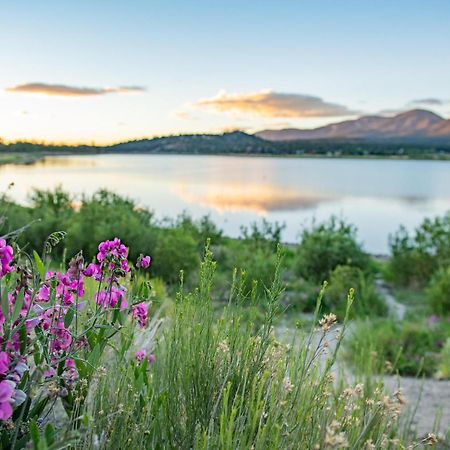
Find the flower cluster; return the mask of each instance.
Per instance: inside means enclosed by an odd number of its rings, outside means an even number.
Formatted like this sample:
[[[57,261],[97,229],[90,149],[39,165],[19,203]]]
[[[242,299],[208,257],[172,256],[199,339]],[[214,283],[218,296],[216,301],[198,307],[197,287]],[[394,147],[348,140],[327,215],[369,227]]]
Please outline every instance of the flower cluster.
[[[13,251],[12,247],[8,245],[4,239],[0,239],[0,278],[4,277],[8,273],[13,272],[13,267],[10,265],[12,261],[13,257]]]
[[[80,373],[77,367],[78,353],[81,349],[91,346],[85,334],[77,331],[78,315],[85,305],[85,278],[92,278],[98,285],[94,300],[98,306],[90,324],[91,333],[101,315],[107,316],[113,310],[128,314],[143,328],[147,322],[147,307],[144,302],[128,307],[126,299],[126,289],[120,282],[131,270],[127,257],[128,248],[116,238],[99,244],[96,262],[85,265],[81,252],[72,259],[66,272],[47,272],[38,286],[32,284],[34,279],[29,269],[11,266],[14,256],[13,248],[0,238],[0,280],[7,274],[15,271],[15,278],[10,280],[10,285],[0,286],[3,292],[8,291],[6,310],[4,304],[0,310],[0,421],[9,420],[12,416],[14,408],[24,402],[27,395],[17,388],[26,371],[36,370],[46,383],[48,379],[55,389],[48,389],[49,394],[67,396],[70,390],[75,389],[80,379]],[[147,268],[150,264],[150,257],[141,255],[136,264],[136,268]],[[113,328],[117,315],[114,319],[109,319],[97,326],[102,330],[107,322]],[[37,356],[40,363],[31,369],[33,357],[35,362]]]

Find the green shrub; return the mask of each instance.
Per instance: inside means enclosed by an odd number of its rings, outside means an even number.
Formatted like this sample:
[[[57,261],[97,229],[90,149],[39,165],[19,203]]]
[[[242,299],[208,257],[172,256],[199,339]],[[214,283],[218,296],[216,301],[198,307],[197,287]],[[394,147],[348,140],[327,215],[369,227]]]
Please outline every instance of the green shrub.
[[[152,270],[155,275],[160,277],[170,284],[175,284],[179,282],[181,269],[184,273],[184,277],[188,282],[193,273],[197,271],[199,264],[198,242],[192,236],[181,229],[171,229],[157,230],[155,243],[151,251],[152,259]]]
[[[435,373],[436,378],[441,379],[450,379],[450,336],[446,341],[444,345],[440,354],[440,361],[438,365],[436,375]]]
[[[324,297],[324,305],[328,311],[335,313],[340,318],[345,317],[347,298],[348,292],[350,288],[354,289],[355,298],[352,309],[352,317],[359,316],[383,316],[387,314],[387,307],[383,300],[376,291],[375,285],[372,278],[364,274],[362,270],[357,267],[347,266],[338,266],[331,272],[329,284]]]
[[[429,307],[432,313],[440,316],[449,315],[450,313],[450,265],[449,267],[440,269],[433,276],[426,290],[426,296]]]
[[[406,286],[407,285],[425,286],[438,268],[450,265],[450,213],[440,218],[430,219],[426,218],[411,236],[403,226],[399,231],[390,237],[390,245],[392,256],[389,265],[388,275],[391,280],[397,284]]]
[[[297,270],[299,275],[307,279],[313,280],[319,283],[330,278],[330,273],[339,265],[345,265],[359,268],[365,272],[369,267],[370,259],[356,239],[356,229],[343,221],[332,217],[329,221],[315,225],[310,229],[304,229],[301,236],[301,241],[297,251]]]
[[[450,333],[450,324],[445,322],[428,323],[424,321],[408,322],[410,321],[396,322],[392,320],[381,319],[361,321],[356,324],[351,336],[347,341],[348,353],[351,361],[357,366],[361,360],[370,361],[376,360],[375,366],[380,370],[394,371],[401,375],[414,376],[421,374],[431,376],[437,371],[441,358],[440,354],[444,343]]]

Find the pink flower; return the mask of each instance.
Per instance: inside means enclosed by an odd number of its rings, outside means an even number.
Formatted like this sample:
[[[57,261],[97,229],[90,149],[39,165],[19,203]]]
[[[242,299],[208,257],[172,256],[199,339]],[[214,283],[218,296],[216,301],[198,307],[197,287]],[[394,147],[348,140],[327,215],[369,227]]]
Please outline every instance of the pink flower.
[[[50,288],[47,284],[43,284],[39,290],[36,299],[38,300],[36,301],[44,302],[48,302],[50,297]]]
[[[0,375],[4,375],[8,372],[9,368],[10,357],[9,357],[8,353],[4,352],[0,352]]]
[[[47,379],[55,377],[57,373],[56,374],[56,370],[52,367],[51,367],[45,371],[44,370],[44,374],[43,372],[44,379]]]
[[[147,357],[148,360],[149,364],[150,364],[154,363],[155,359],[154,355],[152,352],[151,354],[147,356],[146,350],[145,349],[141,349],[135,353],[135,357],[138,362],[142,362],[146,357]]]
[[[53,327],[52,331],[53,339],[50,346],[50,351],[54,351],[58,352],[67,350],[70,346],[72,342],[72,338],[70,333],[64,326],[64,324],[61,320],[57,325]]]
[[[5,380],[0,382],[0,420],[6,421],[12,416],[13,410],[11,404],[13,403],[14,383],[9,381]]]
[[[143,348],[135,353],[135,357],[138,362],[142,362],[145,358],[146,356],[146,352]]]
[[[111,289],[103,290],[97,294],[95,294],[95,299],[98,304],[106,308],[115,308],[117,304],[120,300],[120,311],[124,311],[127,307],[127,303],[125,299],[125,294],[123,290],[115,287],[111,287]]]
[[[151,257],[147,255],[148,256],[144,256],[141,254],[138,259],[136,265],[139,268],[145,269],[149,267],[151,262]]]
[[[100,266],[96,264],[92,263],[91,262],[83,272],[84,276],[89,277],[94,277],[100,273],[101,271]]]
[[[132,312],[133,318],[135,318],[140,326],[141,328],[145,327],[147,319],[148,313],[148,309],[146,304],[144,303],[140,303],[134,306],[133,305]]]
[[[115,238],[109,241],[105,241],[99,244],[98,249],[97,260],[101,263],[106,260],[110,263],[109,266],[111,270],[115,267],[115,263],[118,263],[121,268],[127,272],[130,270],[122,261],[126,261],[126,257],[128,252],[128,248],[121,243],[120,239]]]
[[[8,273],[12,272],[14,269],[10,264],[13,259],[13,250],[11,246],[7,245],[5,239],[0,239],[0,278],[4,277]]]

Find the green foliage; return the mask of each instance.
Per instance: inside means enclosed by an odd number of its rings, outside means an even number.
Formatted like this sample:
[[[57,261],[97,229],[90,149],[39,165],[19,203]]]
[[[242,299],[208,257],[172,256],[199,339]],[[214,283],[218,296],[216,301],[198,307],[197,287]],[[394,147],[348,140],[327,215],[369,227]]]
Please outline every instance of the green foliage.
[[[440,359],[435,376],[439,379],[450,379],[450,337],[448,337],[444,345],[440,354]]]
[[[368,270],[370,261],[368,255],[362,250],[361,246],[356,239],[356,229],[351,225],[346,223],[342,220],[332,217],[329,221],[314,225],[311,229],[304,229],[301,236],[301,241],[297,251],[297,271],[299,275],[307,279],[313,280],[319,283],[329,279],[331,273],[338,265],[345,265],[359,268],[364,271]]]
[[[180,277],[181,270],[187,278],[198,268],[199,262],[198,243],[193,236],[187,233],[181,228],[172,229],[158,230],[155,243],[152,248],[148,253],[152,255],[153,262],[152,267],[154,274],[161,277],[169,284],[174,284],[178,282]]]
[[[388,269],[388,276],[396,284],[405,286],[410,285],[422,287],[427,284],[435,272],[441,267],[445,267],[450,265],[450,212],[444,216],[433,219],[425,219],[411,236],[403,226],[399,231],[390,237],[390,245],[392,256]]]
[[[383,316],[387,314],[387,308],[382,298],[377,294],[374,283],[372,278],[365,275],[361,269],[357,267],[347,266],[338,266],[330,273],[330,281],[324,297],[324,305],[328,311],[335,313],[340,318],[345,317],[347,293],[351,287],[355,292],[355,300],[352,309],[352,317],[361,316],[368,316],[372,317],[379,316]]]
[[[345,385],[334,383],[330,374],[340,343],[321,369],[316,355],[324,351],[320,343],[309,348],[310,334],[300,331],[296,332],[297,345],[290,348],[276,339],[273,333],[273,318],[280,306],[278,301],[282,289],[278,261],[273,282],[260,303],[265,305],[264,318],[260,326],[242,322],[240,309],[235,307],[246,301],[240,281],[231,288],[232,295],[227,307],[217,316],[211,303],[215,265],[208,250],[202,265],[198,289],[188,294],[179,293],[173,313],[165,327],[164,335],[154,349],[156,359],[153,365],[130,363],[124,364],[122,358],[114,357],[107,365],[107,373],[99,378],[96,388],[91,392],[89,416],[95,418],[80,436],[80,448],[88,450],[96,448],[109,449],[167,448],[190,449],[243,449],[320,448],[331,441],[335,448],[363,448],[368,440],[378,449],[384,436],[389,435],[391,439],[400,438],[398,445],[392,444],[391,449],[399,449],[401,444],[407,444],[397,427],[397,421],[388,408],[380,408],[382,387],[375,382],[365,389],[360,387],[349,395],[344,393]]]
[[[382,320],[368,320],[357,323],[347,344],[349,357],[356,367],[361,361],[376,361],[375,366],[381,371],[396,372],[401,375],[411,376],[424,375],[431,376],[435,374],[442,360],[441,353],[442,346],[450,333],[450,324],[445,322],[428,323],[423,320],[411,322],[407,321],[400,322],[384,319]]]
[[[439,269],[432,278],[426,290],[426,297],[431,312],[437,315],[442,316],[449,315],[450,311],[450,266],[448,267]]]

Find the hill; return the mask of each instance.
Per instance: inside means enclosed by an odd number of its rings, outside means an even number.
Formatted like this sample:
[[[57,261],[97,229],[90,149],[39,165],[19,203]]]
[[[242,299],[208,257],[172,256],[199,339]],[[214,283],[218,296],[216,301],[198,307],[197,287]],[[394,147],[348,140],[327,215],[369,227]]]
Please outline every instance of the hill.
[[[313,129],[297,129],[265,130],[258,132],[256,136],[269,141],[291,141],[298,140],[337,139],[390,140],[416,141],[427,142],[438,140],[450,142],[450,120],[446,120],[435,113],[425,110],[416,109],[399,114],[393,117],[373,116],[366,116],[353,120],[346,121]]]

